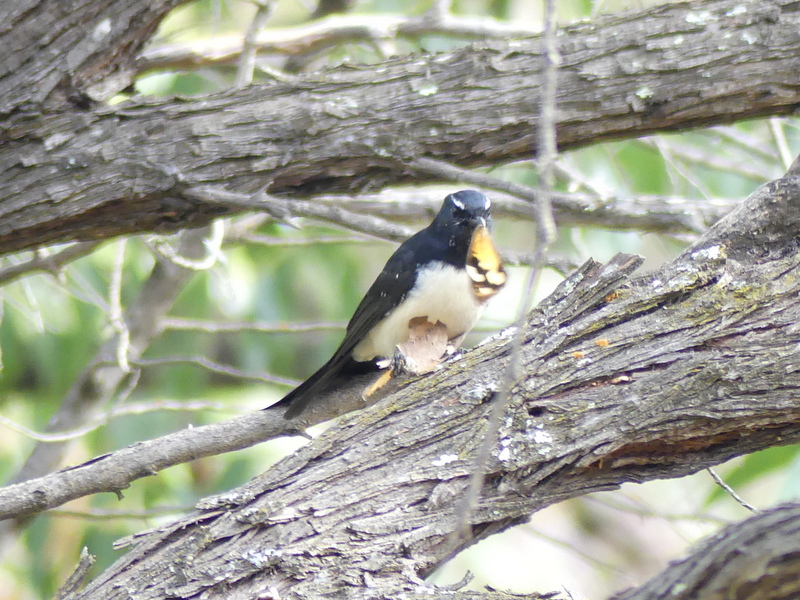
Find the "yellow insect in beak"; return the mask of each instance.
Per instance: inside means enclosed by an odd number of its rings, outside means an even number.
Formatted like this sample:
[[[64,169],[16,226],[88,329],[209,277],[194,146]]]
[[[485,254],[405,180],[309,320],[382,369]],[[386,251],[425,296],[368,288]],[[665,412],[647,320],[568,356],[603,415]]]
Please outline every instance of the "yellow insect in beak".
[[[473,291],[480,302],[484,302],[494,295],[505,285],[507,278],[501,259],[494,245],[488,229],[484,223],[476,228],[473,234],[468,252],[466,268],[473,284]]]

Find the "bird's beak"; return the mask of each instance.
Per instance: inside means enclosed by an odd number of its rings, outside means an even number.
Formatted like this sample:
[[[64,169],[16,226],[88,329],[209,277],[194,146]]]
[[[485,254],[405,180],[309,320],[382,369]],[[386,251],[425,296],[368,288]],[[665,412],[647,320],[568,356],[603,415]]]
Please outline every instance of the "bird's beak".
[[[475,223],[476,227],[482,227],[486,228],[487,226],[487,222],[486,218],[482,217],[477,217],[477,219],[475,219]]]

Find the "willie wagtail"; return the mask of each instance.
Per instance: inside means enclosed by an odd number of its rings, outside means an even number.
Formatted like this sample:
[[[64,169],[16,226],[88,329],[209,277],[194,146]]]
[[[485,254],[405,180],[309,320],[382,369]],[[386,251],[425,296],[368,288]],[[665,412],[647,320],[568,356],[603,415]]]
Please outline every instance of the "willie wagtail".
[[[335,387],[340,378],[379,369],[378,360],[392,358],[398,346],[409,338],[409,322],[422,316],[435,325],[438,321],[445,326],[450,344],[456,349],[478,320],[488,299],[499,291],[506,281],[506,275],[490,235],[490,201],[484,194],[469,189],[447,195],[439,212],[430,225],[401,244],[391,257],[358,306],[347,327],[344,339],[332,357],[308,379],[275,404],[289,404],[284,418],[291,419],[301,414],[315,399],[319,393]]]

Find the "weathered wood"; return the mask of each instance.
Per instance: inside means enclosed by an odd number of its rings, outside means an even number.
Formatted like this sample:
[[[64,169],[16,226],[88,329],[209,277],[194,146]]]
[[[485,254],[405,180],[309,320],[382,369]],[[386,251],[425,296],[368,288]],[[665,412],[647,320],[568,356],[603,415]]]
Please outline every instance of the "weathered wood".
[[[0,80],[0,107],[12,107],[0,130],[0,253],[66,239],[97,239],[138,231],[167,231],[201,224],[233,209],[185,195],[187,185],[217,185],[244,193],[263,188],[295,200],[314,193],[376,189],[392,183],[429,181],[431,176],[407,168],[408,161],[425,155],[464,166],[479,166],[529,158],[534,154],[539,105],[539,42],[533,39],[479,44],[449,54],[399,57],[372,66],[349,66],[208,97],[187,99],[138,99],[113,107],[50,110],[33,104],[23,112],[14,85],[18,78],[31,77],[26,64]],[[715,0],[665,5],[568,27],[558,36],[563,63],[559,71],[558,141],[562,150],[601,141],[793,112],[800,101],[796,77],[800,64],[800,1]],[[111,6],[77,25],[85,37],[101,26]],[[16,39],[12,30],[0,30],[0,43]],[[128,10],[141,10],[151,2],[137,1]],[[61,61],[50,68],[67,68]]]
[[[631,277],[636,260],[622,256],[608,265],[587,264],[532,314],[525,331],[522,378],[514,389],[469,539],[448,544],[491,401],[500,387],[512,337],[499,337],[427,378],[421,378],[370,409],[353,415],[252,483],[203,504],[199,515],[137,539],[132,551],[73,598],[270,597],[273,589],[284,597],[428,597],[435,592],[418,580],[458,548],[503,529],[553,502],[628,482],[680,476],[745,452],[800,440],[798,312],[798,179],[789,177],[764,188],[690,251],[652,275]],[[195,100],[137,100],[112,108],[95,105],[129,83],[131,59],[175,0],[80,0],[62,3],[22,0],[0,6],[0,40],[6,49],[0,71],[0,253],[63,239],[99,239],[131,231],[167,230],[199,224],[233,209],[188,195],[187,186],[216,185],[245,193],[264,187],[293,201],[319,191],[349,191],[429,178],[406,165],[426,155],[469,167],[531,157],[537,128],[538,46],[536,40],[483,44],[447,55],[397,58],[371,67],[350,67]],[[800,61],[800,3],[717,0],[656,7],[566,29],[561,37],[559,141],[564,150],[596,141],[792,112],[800,100],[796,78]],[[788,508],[724,532],[690,560],[624,599],[663,597],[691,579],[693,597],[728,597],[757,589],[759,598],[787,600],[800,576],[795,545],[797,514]],[[765,559],[738,563],[729,548],[740,542]],[[490,597],[446,592],[448,597]]]
[[[656,272],[638,277],[630,276],[640,260],[622,254],[606,265],[590,262],[564,282],[527,320],[522,351],[522,377],[513,388],[468,540],[450,543],[491,403],[502,382],[513,336],[509,331],[430,376],[421,378],[370,408],[351,415],[263,475],[229,493],[201,502],[199,515],[136,538],[131,551],[74,598],[249,598],[275,590],[284,598],[390,597],[412,587],[421,594],[421,578],[457,549],[526,519],[533,512],[561,500],[634,482],[682,476],[754,450],[800,441],[800,332],[800,255],[796,241],[800,228],[800,178],[792,175],[762,187],[691,249]],[[798,561],[786,559],[787,568],[798,578]]]
[[[3,48],[3,59],[0,64],[0,138],[3,142],[27,134],[24,122],[36,130],[52,111],[80,112],[95,101],[103,101],[130,84],[134,73],[132,66],[134,59],[166,13],[187,0],[58,0],[15,0],[0,4],[0,42]],[[13,122],[8,120],[12,115],[17,117]]]
[[[612,600],[724,600],[733,598],[767,600],[796,600],[800,595],[800,504],[781,506],[724,529],[704,542],[685,559],[672,565],[645,585],[616,596]]]

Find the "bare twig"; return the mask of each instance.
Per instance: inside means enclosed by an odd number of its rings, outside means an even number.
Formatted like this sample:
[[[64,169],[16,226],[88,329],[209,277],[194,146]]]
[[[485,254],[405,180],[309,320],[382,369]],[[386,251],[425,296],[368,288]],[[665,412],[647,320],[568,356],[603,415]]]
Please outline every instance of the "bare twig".
[[[179,318],[168,318],[163,321],[163,329],[202,331],[208,333],[214,333],[248,331],[255,331],[263,333],[296,333],[335,330],[343,330],[346,326],[346,322],[316,322],[296,323],[288,322],[284,323],[246,322],[229,322],[207,321]]]
[[[554,536],[549,535],[535,528],[528,522],[523,528],[530,534],[554,546],[571,553],[587,564],[595,568],[601,569],[609,573],[612,573],[630,580],[629,584],[635,584],[636,580],[632,579],[629,573],[623,570],[611,563],[598,558],[595,554],[591,554],[580,549],[573,542],[565,541]]]
[[[588,502],[593,502],[617,511],[633,514],[642,517],[661,519],[668,522],[690,521],[695,522],[712,524],[718,526],[722,526],[730,524],[731,520],[713,515],[694,512],[684,513],[673,513],[661,512],[647,508],[643,506],[635,506],[610,499],[607,495],[594,495],[586,497],[584,500]],[[625,500],[630,500],[626,496]]]
[[[673,189],[679,189],[683,181],[687,182],[705,198],[711,198],[713,195],[705,184],[691,171],[691,167],[683,161],[676,159],[669,144],[665,144],[663,140],[655,139],[655,147],[660,153],[665,162],[668,172],[670,176]]]
[[[768,120],[769,126],[775,145],[778,150],[784,170],[788,170],[794,160],[794,156],[789,148],[788,142],[782,124],[782,120],[776,118],[772,118]]]
[[[667,141],[661,137],[661,143],[668,143],[671,152],[674,156],[695,167],[704,167],[725,173],[731,173],[741,177],[746,177],[758,183],[762,183],[779,176],[782,172],[779,167],[772,171],[765,171],[761,164],[749,164],[739,161],[732,161],[709,150],[686,142],[678,138],[672,138]],[[641,144],[651,147],[657,147],[657,137],[635,139],[635,144]]]
[[[257,40],[259,32],[263,29],[272,13],[274,7],[276,3],[272,0],[250,0],[257,5],[257,11],[253,18],[243,41],[242,48],[234,84],[234,88],[242,88],[251,84],[253,80],[253,75],[255,64],[256,54],[258,49]]]
[[[154,238],[156,242],[150,246],[159,254],[179,266],[190,270],[199,271],[211,269],[222,257],[221,248],[224,238],[224,222],[218,219],[212,222],[210,226],[210,230],[211,234],[203,241],[206,251],[205,256],[200,259],[190,258],[181,253],[174,248],[163,238]]]
[[[319,205],[313,202],[303,201],[293,201],[287,204],[289,208],[295,215],[315,218],[332,223],[350,230],[356,231],[395,242],[402,242],[413,234],[413,230],[403,226],[390,223],[380,218],[359,214],[337,207]]]
[[[586,190],[592,196],[603,199],[608,199],[610,195],[611,186],[604,185],[602,188],[588,179],[580,169],[575,167],[570,157],[565,157],[561,156],[557,161],[554,167],[557,176],[565,180],[570,191]]]
[[[130,403],[116,407],[109,412],[109,417],[113,418],[130,415],[137,415],[160,411],[173,412],[190,412],[205,411],[228,412],[236,412],[236,409],[229,403],[214,401],[199,400],[193,401],[153,400],[148,402]]]
[[[564,276],[579,266],[579,264],[574,256],[563,255],[555,255],[551,252],[545,259],[542,266],[553,269]],[[536,264],[537,258],[534,252],[521,252],[504,249],[501,254],[504,264],[516,266],[532,266]]]
[[[719,486],[744,508],[754,513],[759,513],[758,509],[748,503],[735,492],[729,485],[725,483],[713,469],[709,468],[707,470],[717,485]]]
[[[734,125],[712,127],[704,131],[703,134],[730,144],[741,150],[744,155],[761,161],[762,165],[773,165],[775,161],[775,149],[764,141],[764,136],[755,134]],[[761,173],[765,180],[772,178],[772,171],[765,171]],[[684,136],[668,136],[671,141],[679,140]],[[777,177],[783,172],[776,169]],[[707,145],[713,147],[713,144]]]
[[[299,55],[320,52],[344,43],[388,39],[399,37],[415,39],[427,35],[437,35],[465,39],[503,39],[527,37],[532,35],[532,31],[489,18],[476,18],[456,17],[448,14],[438,19],[431,19],[428,14],[409,18],[387,15],[332,16],[296,27],[285,29],[270,29],[261,31],[255,36],[254,49],[262,54]],[[229,64],[235,62],[243,52],[246,40],[241,35],[212,38],[177,44],[161,45],[145,50],[137,61],[137,71],[142,72],[155,69],[193,68],[214,64]]]
[[[141,367],[176,364],[191,364],[199,366],[207,370],[232,377],[253,380],[290,386],[297,386],[300,382],[293,379],[265,374],[255,373],[248,373],[227,365],[224,365],[202,356],[166,356],[162,357],[130,360],[132,364]]]
[[[299,246],[333,244],[372,244],[381,243],[384,241],[372,238],[351,236],[328,236],[301,238],[284,238],[280,237],[255,234],[244,234],[239,239],[244,242],[269,246]]]
[[[137,415],[160,411],[184,412],[205,411],[223,411],[230,412],[232,407],[220,402],[198,401],[183,401],[179,402],[162,400],[117,406],[94,418],[81,427],[67,431],[44,433],[35,431],[4,416],[0,415],[0,424],[29,438],[37,441],[50,443],[74,440],[87,434],[105,425],[112,419],[129,415]]]
[[[83,436],[107,423],[107,418],[98,418],[78,428],[67,431],[63,431],[48,433],[43,433],[37,432],[0,415],[0,424],[29,438],[41,442],[46,442],[48,443],[69,441]]]
[[[109,320],[113,328],[118,334],[116,353],[117,364],[122,372],[129,373],[130,369],[128,362],[128,356],[130,344],[130,331],[123,317],[121,301],[122,274],[124,267],[124,258],[127,239],[123,238],[117,242],[117,252],[109,286]]]
[[[557,121],[556,107],[557,73],[561,60],[556,40],[557,30],[555,0],[545,0],[545,26],[543,38],[543,55],[545,59],[545,67],[542,72],[543,79],[541,120],[539,127],[539,142],[538,153],[540,169],[540,198],[536,205],[537,227],[537,260],[534,268],[539,269],[544,259],[545,252],[555,239],[556,227],[553,215],[551,195],[555,184],[555,166],[557,151],[556,125]]]
[[[555,12],[555,0],[545,0],[545,31],[543,37],[543,53],[546,65],[543,70],[542,105],[538,147],[540,171],[540,186],[535,204],[537,229],[534,257],[525,290],[525,295],[516,322],[516,326],[508,363],[505,368],[499,392],[494,400],[482,442],[475,457],[466,492],[459,513],[459,521],[451,536],[451,543],[455,546],[462,540],[469,538],[471,527],[470,521],[478,505],[491,453],[497,442],[497,435],[507,407],[511,389],[520,376],[522,343],[524,338],[524,323],[537,281],[542,269],[547,249],[555,239],[556,228],[552,213],[551,192],[554,182],[554,168],[556,157],[556,119],[555,108],[557,70],[560,63],[556,42],[557,26]]]
[[[52,255],[46,255],[36,254],[31,260],[0,269],[0,285],[9,283],[26,275],[36,272],[47,272],[57,277],[61,271],[67,264],[92,252],[103,242],[100,241],[92,241],[88,242],[78,242]]]
[[[292,219],[299,216],[316,218],[352,230],[394,241],[403,241],[414,232],[407,228],[389,223],[375,217],[360,215],[338,207],[321,205],[315,202],[291,200],[286,200],[268,195],[262,191],[255,194],[244,194],[232,192],[218,187],[193,187],[183,191],[187,196],[214,203],[250,210],[264,211],[270,214],[276,213]]]
[[[428,11],[427,16],[435,21],[445,21],[451,14],[451,8],[452,0],[434,0],[431,7]]]
[[[59,280],[55,280],[50,283],[58,286],[80,301],[86,303],[95,307],[102,312],[109,313],[109,308],[107,299],[95,289],[92,283],[86,275],[79,269],[65,269],[63,281]]]
[[[34,324],[38,333],[44,333],[45,329],[44,321],[36,294],[32,290],[30,282],[26,279],[20,282],[20,283],[28,309],[27,313],[29,317]]]
[[[719,198],[709,199],[638,195],[626,198],[597,194],[552,192],[551,199],[558,223],[562,226],[585,226],[676,234],[699,234],[731,210],[740,200]],[[313,197],[315,202],[341,207],[354,212],[395,220],[422,220],[430,218],[438,209],[444,196],[452,190],[451,186],[440,185],[416,189],[396,189],[378,194],[358,196],[322,195]],[[414,162],[417,168],[446,180],[468,183],[489,195],[492,200],[492,211],[495,216],[510,216],[518,220],[534,220],[536,216],[534,205],[538,193],[536,189],[498,179],[489,175],[473,172],[436,160],[422,158]]]
[[[421,157],[410,160],[409,167],[446,179],[468,183],[504,192],[534,202],[538,200],[539,195],[537,190],[524,185],[506,181],[488,175],[472,172],[441,161],[425,157]]]
[[[177,506],[171,507],[167,506],[149,510],[133,511],[110,510],[100,509],[94,509],[87,511],[83,511],[60,509],[53,509],[49,514],[56,517],[81,519],[88,521],[104,521],[129,520],[146,520],[165,515],[183,514],[187,514],[195,510],[194,506]]]

